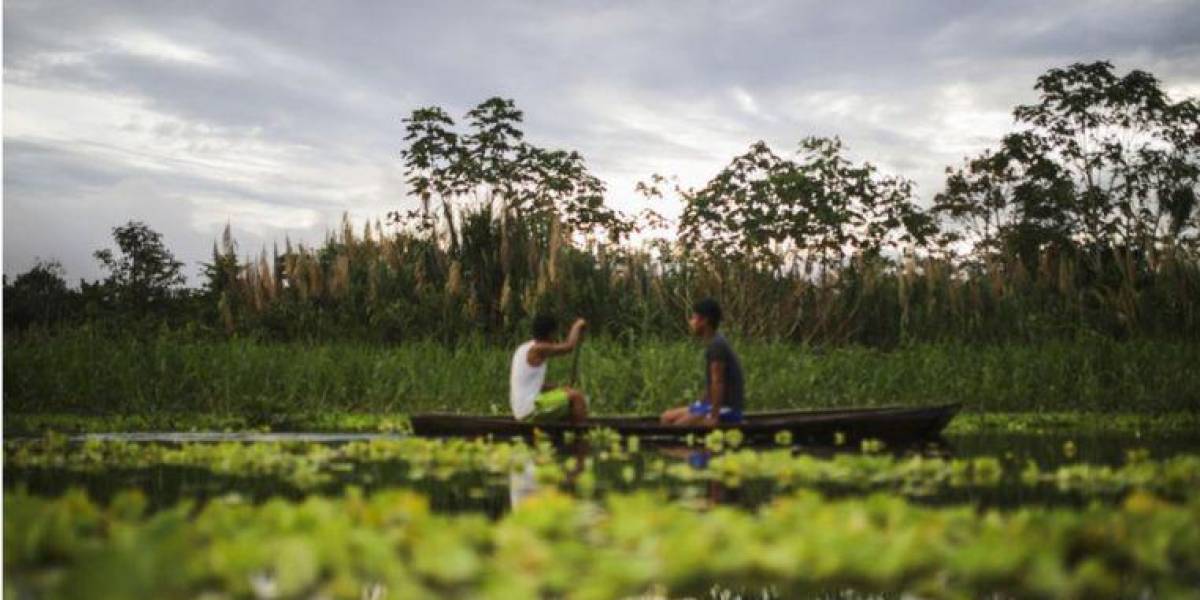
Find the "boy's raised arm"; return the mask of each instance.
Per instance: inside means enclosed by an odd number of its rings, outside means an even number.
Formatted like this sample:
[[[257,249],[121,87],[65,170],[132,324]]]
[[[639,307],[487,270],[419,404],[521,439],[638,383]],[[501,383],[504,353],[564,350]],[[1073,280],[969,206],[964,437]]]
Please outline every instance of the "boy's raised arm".
[[[573,324],[571,329],[566,339],[560,342],[541,342],[534,344],[530,351],[530,358],[534,358],[539,363],[547,358],[567,354],[574,350],[581,338],[583,329],[586,327],[586,321],[579,317]]]

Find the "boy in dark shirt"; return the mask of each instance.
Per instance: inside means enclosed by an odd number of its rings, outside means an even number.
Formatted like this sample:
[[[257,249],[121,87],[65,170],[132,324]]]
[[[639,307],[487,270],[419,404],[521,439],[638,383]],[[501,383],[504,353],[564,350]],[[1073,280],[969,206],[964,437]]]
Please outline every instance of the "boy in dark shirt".
[[[691,405],[669,409],[661,415],[661,422],[665,424],[714,426],[718,423],[736,423],[741,421],[744,398],[744,380],[740,362],[726,339],[717,331],[722,317],[720,306],[715,299],[707,298],[696,303],[688,322],[691,333],[706,343],[704,358],[705,384],[705,396]]]

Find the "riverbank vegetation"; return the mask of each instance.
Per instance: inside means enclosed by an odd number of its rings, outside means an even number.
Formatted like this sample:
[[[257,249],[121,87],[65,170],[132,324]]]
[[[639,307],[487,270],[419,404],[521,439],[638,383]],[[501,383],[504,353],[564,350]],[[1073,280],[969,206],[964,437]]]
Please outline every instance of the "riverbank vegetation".
[[[348,413],[403,414],[434,410],[492,414],[506,413],[508,349],[479,341],[451,346],[436,342],[413,342],[392,347],[350,342],[314,344],[257,342],[249,339],[192,341],[186,334],[163,333],[149,337],[113,335],[102,329],[82,328],[5,344],[5,416],[36,413],[160,416],[198,414],[240,416],[260,424],[277,426],[305,415]],[[1194,410],[1200,387],[1193,365],[1200,364],[1200,346],[1194,343],[1151,340],[1117,342],[1101,335],[1070,341],[1048,341],[1036,344],[918,344],[886,351],[860,347],[800,347],[787,343],[734,339],[748,376],[749,402],[755,409],[832,407],[963,402],[968,412],[1049,412],[1073,410],[1152,414]],[[698,395],[700,349],[689,341],[632,343],[600,338],[586,342],[580,362],[581,385],[591,393],[595,410],[607,413],[654,413]],[[566,379],[566,365],[551,365],[550,381]]]

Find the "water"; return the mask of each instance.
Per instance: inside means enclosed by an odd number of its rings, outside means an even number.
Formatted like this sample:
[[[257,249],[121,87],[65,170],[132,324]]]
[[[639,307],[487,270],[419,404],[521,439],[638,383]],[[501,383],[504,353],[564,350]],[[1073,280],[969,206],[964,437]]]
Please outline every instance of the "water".
[[[154,509],[189,500],[202,503],[210,499],[234,495],[256,502],[277,496],[297,500],[311,494],[339,495],[347,486],[356,486],[368,492],[384,488],[408,488],[429,496],[434,510],[445,512],[476,512],[498,518],[539,488],[557,487],[570,493],[600,498],[607,493],[654,489],[677,501],[697,506],[730,505],[753,509],[771,501],[775,495],[795,488],[767,479],[747,479],[730,484],[723,481],[685,481],[661,475],[666,470],[682,467],[703,472],[716,454],[694,447],[644,445],[639,451],[612,456],[607,448],[579,444],[558,449],[554,460],[562,467],[563,479],[557,482],[540,481],[532,462],[503,474],[476,470],[454,470],[446,474],[415,472],[412,463],[402,460],[337,462],[320,467],[329,480],[313,485],[298,485],[285,476],[244,475],[215,472],[206,467],[151,464],[143,466],[78,470],[50,467],[5,466],[4,488],[24,487],[34,493],[52,496],[79,487],[101,501],[131,487],[143,490]],[[1117,502],[1125,491],[1105,492],[1063,491],[1050,484],[1024,485],[1013,476],[1028,461],[1034,461],[1044,470],[1075,463],[1118,466],[1125,462],[1129,450],[1146,449],[1155,460],[1185,454],[1200,454],[1200,436],[1195,433],[1148,436],[1109,434],[1086,435],[989,433],[954,436],[920,447],[888,449],[897,456],[995,457],[1005,466],[1005,479],[994,485],[936,485],[932,489],[902,490],[893,485],[827,484],[812,486],[830,496],[860,495],[876,491],[900,492],[918,502],[934,505],[967,504],[979,507],[1013,508],[1026,505],[1083,506],[1090,502]],[[90,440],[176,445],[219,442],[341,445],[350,442],[401,438],[396,434],[253,433],[111,433],[76,437],[74,443]],[[797,448],[793,451],[829,458],[841,453],[856,453],[846,448]]]
[[[1126,460],[1128,450],[1147,449],[1152,457],[1161,459],[1179,455],[1200,453],[1200,432],[1144,435],[1133,434],[1099,433],[1070,434],[1064,433],[1027,434],[1011,433],[984,433],[948,436],[945,439],[952,454],[959,457],[998,456],[1012,454],[1015,458],[1032,460],[1046,467],[1055,467],[1072,462],[1082,462],[1101,465],[1118,465]],[[1063,449],[1069,442],[1075,449],[1075,456],[1070,458]]]
[[[294,442],[307,443],[343,443],[357,441],[396,439],[404,437],[404,434],[392,433],[339,433],[317,432],[135,432],[133,433],[99,433],[80,435],[70,438],[72,442],[103,441],[150,443],[169,443],[173,444],[230,442],[261,443]]]

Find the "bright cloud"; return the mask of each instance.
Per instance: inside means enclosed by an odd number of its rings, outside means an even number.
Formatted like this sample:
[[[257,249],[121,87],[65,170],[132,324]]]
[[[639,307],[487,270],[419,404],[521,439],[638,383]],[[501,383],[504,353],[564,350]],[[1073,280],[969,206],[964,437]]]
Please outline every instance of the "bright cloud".
[[[191,65],[212,67],[218,65],[219,61],[212,55],[198,48],[190,47],[153,32],[147,31],[130,31],[121,33],[114,40],[115,48],[133,55],[151,60],[176,62]]]

